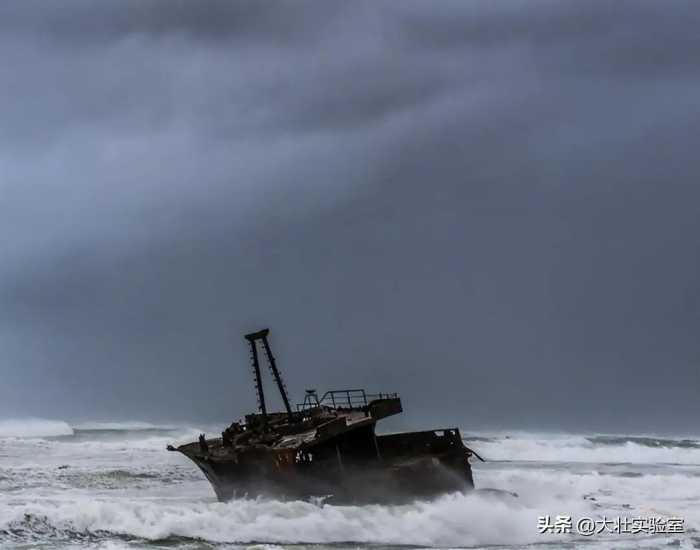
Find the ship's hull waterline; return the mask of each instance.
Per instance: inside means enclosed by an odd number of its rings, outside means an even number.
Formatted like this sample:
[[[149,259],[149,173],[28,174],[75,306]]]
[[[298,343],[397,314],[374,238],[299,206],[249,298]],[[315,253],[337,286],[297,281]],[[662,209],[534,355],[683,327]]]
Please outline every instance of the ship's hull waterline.
[[[307,452],[311,460],[299,460],[296,453],[287,453],[258,449],[234,457],[230,455],[218,456],[215,451],[221,444],[221,439],[206,440],[209,453],[204,453],[198,444],[189,444],[178,449],[195,463],[206,476],[220,501],[243,497],[264,497],[296,499],[324,498],[333,503],[380,503],[409,501],[418,498],[430,498],[445,493],[470,490],[474,486],[469,458],[470,452],[462,443],[457,429],[375,436],[378,453],[373,457],[359,457],[355,454],[342,452],[343,441],[324,455],[325,449]]]

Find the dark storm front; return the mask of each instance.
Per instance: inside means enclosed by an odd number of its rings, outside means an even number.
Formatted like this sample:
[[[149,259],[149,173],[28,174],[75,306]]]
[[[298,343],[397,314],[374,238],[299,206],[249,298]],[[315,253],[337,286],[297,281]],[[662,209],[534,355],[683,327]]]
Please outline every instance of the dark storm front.
[[[268,340],[269,329],[244,336],[249,343],[259,411],[246,416],[243,423],[233,422],[219,438],[208,439],[201,435],[199,441],[167,449],[185,454],[202,470],[213,487],[219,500],[225,501],[236,497],[260,495],[293,498],[326,497],[335,502],[395,502],[474,488],[469,458],[476,453],[464,446],[458,428],[381,435],[374,433],[378,420],[403,412],[398,394],[369,394],[363,389],[330,390],[320,397],[315,390],[307,390],[304,402],[292,407]],[[259,356],[260,348],[264,353],[285,407],[284,412],[268,412],[263,388]]]

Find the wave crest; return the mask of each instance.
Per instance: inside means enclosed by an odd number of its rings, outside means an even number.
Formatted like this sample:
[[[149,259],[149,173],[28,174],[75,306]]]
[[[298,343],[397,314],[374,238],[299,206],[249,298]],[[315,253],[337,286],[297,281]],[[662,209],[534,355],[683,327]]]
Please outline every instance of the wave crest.
[[[7,437],[27,438],[48,437],[73,435],[73,429],[68,423],[61,421],[33,418],[26,419],[12,419],[0,420],[0,438]]]
[[[628,443],[632,443],[646,447],[655,448],[673,448],[700,449],[700,442],[693,439],[680,439],[660,438],[640,436],[623,436],[601,435],[586,438],[588,441],[595,445],[615,445],[620,446]]]
[[[571,463],[622,464],[675,464],[700,465],[700,443],[694,439],[665,439],[642,436],[618,436],[600,435],[596,436],[537,434],[519,434],[489,441],[485,440],[470,443],[472,439],[465,438],[467,445],[471,446],[487,460]]]
[[[344,542],[423,545],[428,546],[458,546],[486,543],[511,543],[523,540],[536,540],[536,517],[543,512],[526,508],[515,501],[507,502],[473,495],[452,494],[430,502],[418,502],[403,506],[322,506],[300,501],[239,500],[226,503],[197,502],[160,505],[146,502],[124,501],[97,501],[38,503],[11,508],[5,520],[0,520],[0,544],[3,534],[24,541],[36,536],[63,537],[98,537],[106,535],[133,540],[161,541],[183,539],[235,544],[334,543]]]

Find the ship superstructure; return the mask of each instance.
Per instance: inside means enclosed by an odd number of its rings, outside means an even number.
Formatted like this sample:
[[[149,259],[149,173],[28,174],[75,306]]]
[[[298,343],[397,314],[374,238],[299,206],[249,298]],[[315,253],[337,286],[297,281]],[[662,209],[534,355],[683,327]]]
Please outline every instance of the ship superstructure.
[[[179,451],[189,458],[202,470],[214,489],[219,500],[225,501],[237,497],[265,495],[286,498],[327,497],[335,502],[384,502],[428,497],[447,492],[467,490],[474,486],[469,458],[476,453],[464,446],[458,427],[383,435],[376,433],[377,421],[402,412],[401,398],[395,393],[368,393],[363,389],[346,389],[329,391],[320,396],[315,390],[307,390],[303,401],[293,408],[268,341],[269,329],[245,335],[249,347],[259,411],[245,416],[245,421],[232,423],[218,438],[206,438],[203,433],[197,441],[177,447],[168,446],[168,450]],[[261,351],[266,356],[270,372],[281,395],[285,411],[269,412],[265,398],[259,357]]]

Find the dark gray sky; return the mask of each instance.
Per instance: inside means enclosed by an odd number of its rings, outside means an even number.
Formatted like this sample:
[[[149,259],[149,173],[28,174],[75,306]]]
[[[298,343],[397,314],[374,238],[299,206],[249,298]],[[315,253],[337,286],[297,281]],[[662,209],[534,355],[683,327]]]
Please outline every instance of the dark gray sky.
[[[231,419],[255,406],[243,332],[270,325],[273,345],[292,393],[299,396],[305,387],[360,386],[403,393],[407,423],[422,426],[432,422],[494,428],[698,431],[700,376],[700,5],[696,1],[570,2],[507,1],[282,2],[12,1],[0,6],[0,415],[81,419]]]

